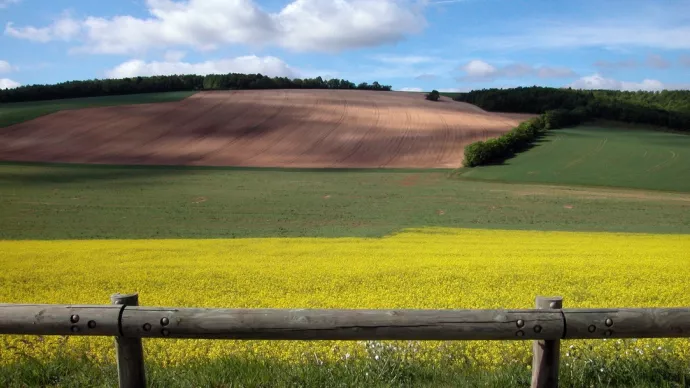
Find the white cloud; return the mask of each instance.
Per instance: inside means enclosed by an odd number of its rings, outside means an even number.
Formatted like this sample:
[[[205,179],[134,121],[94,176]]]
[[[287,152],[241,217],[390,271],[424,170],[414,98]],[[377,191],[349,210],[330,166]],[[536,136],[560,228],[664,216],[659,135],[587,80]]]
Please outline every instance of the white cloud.
[[[2,60],[0,60],[0,74],[4,73],[8,73],[14,70],[14,67],[10,65],[10,63],[6,61]]]
[[[460,68],[465,72],[467,77],[472,78],[485,78],[494,76],[498,72],[497,68],[483,61],[479,60],[472,60]]]
[[[414,87],[406,87],[399,89],[399,91],[408,92],[422,92],[423,90],[422,88]]]
[[[294,78],[299,75],[297,71],[278,58],[269,56],[265,57],[249,56],[196,63],[190,63],[178,61],[150,62],[139,60],[130,60],[106,72],[106,76],[110,78],[123,78],[141,76],[184,74],[196,74],[200,75],[234,73],[259,73],[272,77],[277,76]]]
[[[186,55],[186,52],[177,50],[170,50],[166,52],[165,51],[164,58],[166,62],[179,62],[183,60]]]
[[[76,37],[80,32],[81,28],[80,22],[73,19],[67,14],[63,14],[62,16],[49,25],[45,27],[38,28],[31,26],[15,28],[13,23],[7,22],[5,29],[5,34],[17,38],[44,43],[57,40],[69,41]]]
[[[563,67],[546,67],[548,66],[536,67],[520,63],[515,63],[500,67],[495,66],[481,60],[472,60],[459,68],[466,73],[457,79],[461,81],[490,81],[499,78],[517,78],[533,76],[541,78],[564,78],[576,76],[576,73],[571,69]]]
[[[18,4],[21,0],[0,0],[0,9],[3,9],[9,7],[9,6],[14,4]]]
[[[442,88],[444,89],[439,89],[439,92],[452,93],[454,93],[467,92],[471,90],[468,88]]]
[[[38,28],[30,26],[17,28],[10,22],[6,27],[6,35],[42,42],[60,39],[74,39],[80,30],[79,38],[84,43],[76,50],[95,53],[114,54],[142,53],[150,49],[169,48],[182,46],[203,50],[214,49],[223,44],[276,45],[298,51],[336,52],[347,49],[373,46],[399,41],[407,35],[421,31],[426,24],[422,6],[413,6],[409,0],[294,0],[276,13],[265,12],[255,4],[255,0],[191,0],[183,1],[161,0],[146,0],[150,17],[117,16],[112,18],[89,17],[79,22],[66,18],[47,27]]]
[[[272,16],[278,27],[280,45],[299,51],[339,51],[345,49],[376,46],[381,44],[399,41],[406,35],[419,32],[427,25],[420,8],[412,7],[404,0],[295,0],[284,8],[279,14]]]
[[[15,88],[21,86],[21,84],[17,82],[10,79],[2,78],[0,78],[0,89],[10,89]]]
[[[592,75],[583,77],[570,84],[569,86],[575,89],[600,89],[615,90],[636,91],[640,90],[649,91],[655,91],[672,88],[668,85],[664,85],[661,81],[650,79],[646,79],[641,82],[634,82],[622,81],[604,77],[597,73]]]

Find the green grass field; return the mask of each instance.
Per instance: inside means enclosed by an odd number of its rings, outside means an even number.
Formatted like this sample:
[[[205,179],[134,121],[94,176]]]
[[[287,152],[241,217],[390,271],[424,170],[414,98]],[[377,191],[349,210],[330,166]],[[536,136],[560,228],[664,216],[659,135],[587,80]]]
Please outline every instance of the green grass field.
[[[634,126],[614,123],[600,123],[598,124],[551,131],[534,148],[522,153],[500,165],[486,166],[463,170],[462,177],[466,178],[510,182],[595,186],[623,187],[642,189],[690,192],[690,136],[686,135],[652,130]]]
[[[264,237],[271,236],[298,237],[385,236],[405,228],[431,226],[480,228],[685,233],[690,232],[690,194],[660,193],[631,190],[570,188],[462,180],[454,177],[452,171],[396,170],[303,170],[95,166],[20,164],[0,163],[0,239],[177,238]]]
[[[54,113],[61,110],[86,108],[91,107],[137,104],[178,101],[188,97],[196,92],[183,91],[181,92],[147,93],[141,94],[96,97],[41,101],[21,103],[0,104],[0,128],[26,121],[31,120],[44,115]]]

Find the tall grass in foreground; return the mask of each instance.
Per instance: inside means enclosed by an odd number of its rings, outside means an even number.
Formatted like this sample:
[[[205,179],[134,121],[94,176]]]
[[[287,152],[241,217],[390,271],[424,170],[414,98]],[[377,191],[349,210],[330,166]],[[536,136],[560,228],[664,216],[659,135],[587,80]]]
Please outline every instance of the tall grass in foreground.
[[[253,357],[232,357],[188,363],[173,367],[152,363],[146,364],[147,380],[150,387],[358,387],[524,387],[529,386],[531,371],[528,365],[507,365],[491,370],[459,366],[451,362],[429,363],[405,360],[393,355],[383,355],[378,360],[370,359],[334,362],[320,362],[315,359],[301,363],[289,363]],[[617,360],[613,362],[602,358],[575,359],[567,356],[564,349],[560,372],[560,387],[687,387],[690,382],[690,365],[672,357],[656,357],[646,361]],[[87,358],[62,357],[41,363],[28,359],[21,363],[10,366],[0,366],[0,386],[8,388],[34,386],[67,387],[113,387],[117,381],[117,369],[115,363],[99,363]]]

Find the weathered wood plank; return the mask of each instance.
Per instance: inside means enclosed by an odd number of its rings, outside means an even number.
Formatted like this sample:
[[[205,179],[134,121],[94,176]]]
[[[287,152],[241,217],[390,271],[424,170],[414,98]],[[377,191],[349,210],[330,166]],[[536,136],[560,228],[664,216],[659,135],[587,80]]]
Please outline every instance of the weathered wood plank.
[[[569,309],[563,310],[566,324],[566,339],[613,338],[665,338],[690,337],[690,308],[655,308],[653,309]]]
[[[113,336],[118,335],[119,331],[118,319],[121,308],[117,306],[69,305],[49,305],[45,304],[25,305],[0,304],[0,334],[37,335],[80,335]]]
[[[560,339],[552,340],[538,340],[533,342],[533,360],[531,388],[557,388],[558,384],[560,353]],[[558,310],[562,308],[563,297],[536,297],[536,306],[538,309],[551,310]]]
[[[659,338],[690,337],[690,308],[624,309],[563,309],[561,313],[538,310],[299,310],[265,309],[209,309],[125,307],[122,313],[122,334],[128,337],[148,337],[262,339],[409,339],[472,340],[477,339],[496,340],[620,338]],[[122,306],[23,304],[0,304],[0,334],[45,335],[82,335],[119,336],[118,317]],[[517,320],[524,321],[523,327],[518,327]],[[168,318],[167,325],[162,325],[162,318]],[[535,332],[536,326],[540,326],[540,333]]]
[[[499,340],[558,339],[563,335],[563,322],[561,313],[536,310],[309,310],[301,309],[287,310],[265,309],[213,309],[126,307],[122,314],[122,334],[129,337],[159,337],[182,338],[312,340]]]
[[[119,332],[115,340],[117,359],[119,386],[121,388],[142,388],[146,386],[143,352],[143,348],[141,338],[129,338],[121,336]],[[125,295],[117,294],[111,295],[111,304],[121,306],[138,306],[138,294]]]

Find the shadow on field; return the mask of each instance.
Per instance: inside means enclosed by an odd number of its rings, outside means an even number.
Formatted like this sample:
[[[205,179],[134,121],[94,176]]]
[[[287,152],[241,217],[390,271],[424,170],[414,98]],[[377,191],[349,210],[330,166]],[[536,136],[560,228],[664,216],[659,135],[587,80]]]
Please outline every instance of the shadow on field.
[[[66,184],[111,181],[119,181],[123,184],[141,184],[141,180],[169,176],[178,176],[193,173],[192,169],[163,166],[145,167],[134,166],[80,165],[32,163],[23,164],[3,162],[0,165],[0,185],[31,185],[54,184]]]
[[[116,165],[28,162],[6,162],[0,161],[0,185],[22,184],[27,185],[56,184],[64,184],[113,181],[123,185],[141,185],[143,180],[164,177],[174,177],[185,176],[212,171],[231,173],[254,172],[311,173],[322,173],[326,174],[339,173],[429,173],[434,172],[446,174],[451,174],[455,169],[437,168],[424,169],[418,168],[294,168],[272,167],[242,167],[167,165]]]

